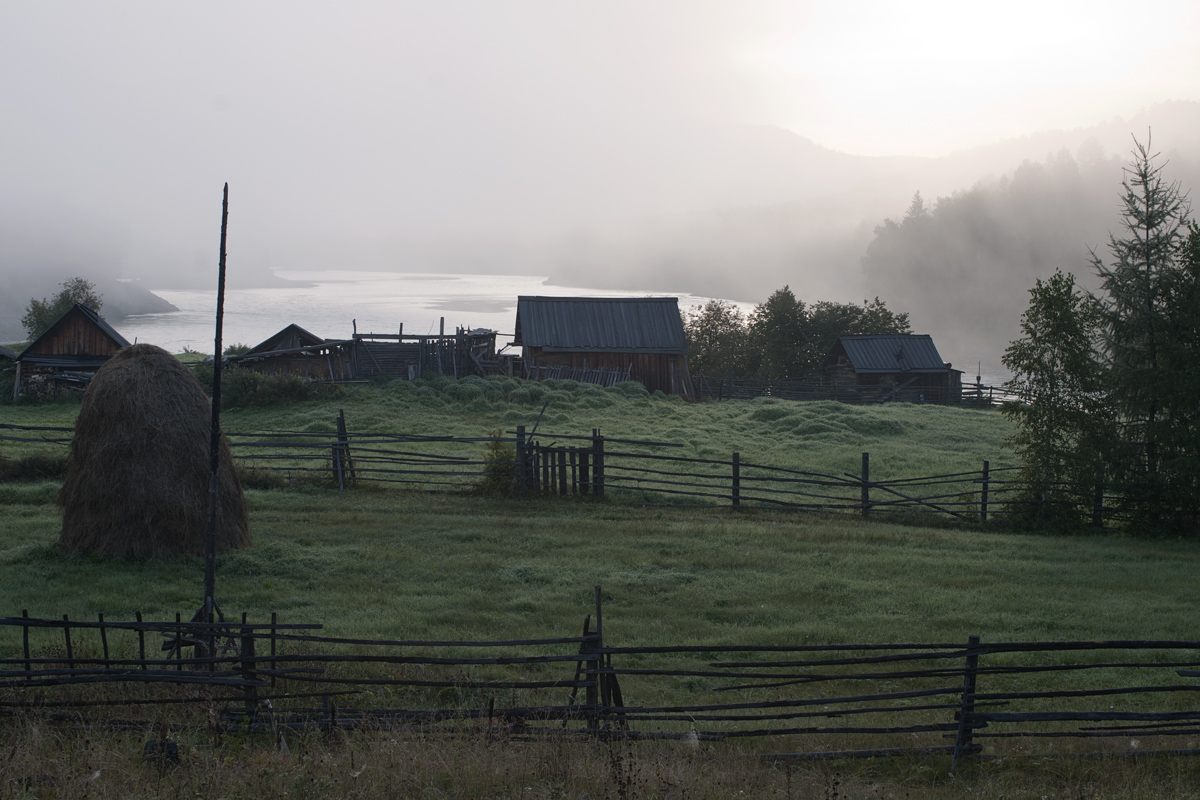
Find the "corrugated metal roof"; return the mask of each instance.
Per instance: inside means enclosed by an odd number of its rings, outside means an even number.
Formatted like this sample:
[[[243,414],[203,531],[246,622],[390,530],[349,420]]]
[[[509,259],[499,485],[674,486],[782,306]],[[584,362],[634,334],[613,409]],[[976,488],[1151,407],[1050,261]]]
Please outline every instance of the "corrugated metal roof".
[[[17,358],[17,354],[7,348],[0,346],[0,358],[5,358],[14,360]]]
[[[518,298],[514,344],[529,347],[538,347],[548,351],[599,352],[686,353],[686,340],[676,297],[623,298],[557,297],[523,296]]]
[[[844,350],[854,370],[861,373],[930,372],[945,372],[946,366],[928,334],[895,334],[891,335],[863,335],[839,337],[839,344]]]

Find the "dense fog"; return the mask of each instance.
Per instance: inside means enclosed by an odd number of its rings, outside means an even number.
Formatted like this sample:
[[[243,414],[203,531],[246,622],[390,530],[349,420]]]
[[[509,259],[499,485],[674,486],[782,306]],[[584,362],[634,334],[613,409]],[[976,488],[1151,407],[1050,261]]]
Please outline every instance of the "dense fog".
[[[973,11],[956,16],[937,3],[914,5],[901,20],[887,3],[851,16],[813,4],[616,3],[585,9],[550,3],[417,5],[213,4],[193,9],[153,3],[92,6],[11,3],[0,10],[0,90],[6,106],[0,179],[0,340],[20,339],[19,315],[31,296],[47,296],[62,279],[79,274],[101,283],[110,316],[151,301],[136,291],[213,285],[221,184],[231,183],[230,282],[237,287],[277,285],[275,270],[334,269],[546,275],[562,283],[637,291],[673,290],[757,303],[786,282],[805,301],[880,298],[911,317],[914,330],[955,337],[956,358],[993,358],[1013,334],[1031,281],[1058,266],[1078,271],[1115,223],[1122,164],[1134,136],[1152,136],[1185,188],[1200,184],[1200,57],[1187,45],[1198,18],[1192,6],[1163,0],[1154,7],[1170,31],[1118,70],[1098,47],[1121,41],[1121,5],[1091,5],[1086,21],[1064,11],[1038,11],[1041,28],[1027,33],[1022,3],[988,20],[995,38],[984,37]],[[917,190],[928,209],[920,237],[903,216]],[[951,55],[953,68],[930,69]]]

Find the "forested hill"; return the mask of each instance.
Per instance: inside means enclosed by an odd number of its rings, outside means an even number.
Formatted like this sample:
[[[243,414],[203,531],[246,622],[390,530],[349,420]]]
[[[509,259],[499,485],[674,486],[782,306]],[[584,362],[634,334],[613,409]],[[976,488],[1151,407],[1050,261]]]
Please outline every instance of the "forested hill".
[[[982,181],[972,188],[928,203],[917,194],[905,213],[878,226],[862,260],[864,282],[894,308],[906,310],[921,328],[948,342],[969,358],[972,350],[988,361],[1015,336],[1035,279],[1045,279],[1057,269],[1076,274],[1084,286],[1095,286],[1090,249],[1107,259],[1109,233],[1120,233],[1119,205],[1124,159],[1083,152],[1079,158],[1064,150],[1041,161],[1027,161],[1005,176]],[[1166,162],[1164,177],[1186,188],[1200,185],[1200,161],[1178,158]]]
[[[934,334],[945,357],[964,367],[980,360],[997,368],[1000,354],[1015,334],[1034,279],[1048,277],[1057,266],[1075,273],[1090,286],[1089,248],[1102,248],[1118,225],[1122,170],[1137,137],[1143,141],[1152,133],[1154,151],[1162,151],[1165,177],[1200,193],[1200,102],[1179,102],[1152,107],[1128,119],[1116,119],[1090,128],[1047,132],[938,158],[866,158],[834,153],[797,136],[789,148],[787,132],[757,133],[762,143],[757,156],[743,162],[746,169],[762,176],[777,165],[757,203],[747,188],[755,182],[748,177],[726,205],[703,213],[657,218],[614,235],[573,239],[560,256],[553,280],[564,285],[596,285],[664,291],[679,290],[755,302],[786,283],[803,302],[830,300],[857,302],[878,296],[897,312],[909,312],[914,330]],[[909,224],[904,212],[916,191],[923,193],[925,214]],[[787,182],[793,183],[792,200],[781,200]]]

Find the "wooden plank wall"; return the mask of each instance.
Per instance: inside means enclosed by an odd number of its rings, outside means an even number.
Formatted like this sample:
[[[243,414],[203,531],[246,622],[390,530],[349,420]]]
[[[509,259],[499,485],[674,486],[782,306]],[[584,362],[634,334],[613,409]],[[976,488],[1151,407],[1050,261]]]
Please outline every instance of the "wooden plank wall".
[[[90,320],[81,314],[75,313],[60,322],[48,335],[43,337],[32,345],[27,352],[40,355],[107,356],[114,355],[121,347]]]

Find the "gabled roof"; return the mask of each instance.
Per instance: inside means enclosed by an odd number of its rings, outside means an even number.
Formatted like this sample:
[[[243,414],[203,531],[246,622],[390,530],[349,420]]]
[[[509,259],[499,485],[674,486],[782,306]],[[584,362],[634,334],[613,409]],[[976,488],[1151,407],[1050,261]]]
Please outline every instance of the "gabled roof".
[[[0,358],[3,358],[13,360],[17,360],[17,354],[7,348],[0,346]]]
[[[42,357],[38,346],[40,342],[51,338],[57,333],[57,329],[69,318],[76,315],[83,316],[88,322],[96,327],[119,348],[127,347],[131,344],[94,310],[84,305],[77,303],[65,312],[40,335],[31,342],[17,358],[22,361],[27,361]],[[75,359],[92,360],[93,356],[71,356],[53,355],[48,357],[54,359]]]
[[[242,355],[242,357],[281,350],[288,350],[295,349],[323,344],[325,340],[295,324],[291,324],[252,348]]]
[[[899,373],[944,372],[948,369],[928,334],[889,334],[884,335],[863,335],[841,336],[825,361],[827,365],[837,363],[837,356],[843,353],[856,373]]]
[[[526,347],[537,347],[549,352],[601,352],[686,353],[687,345],[676,297],[622,298],[520,296],[518,300],[514,344]]]

